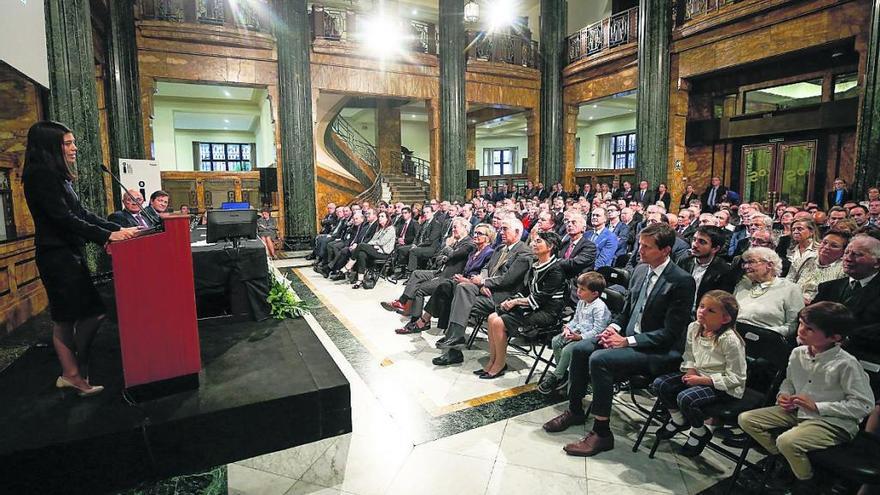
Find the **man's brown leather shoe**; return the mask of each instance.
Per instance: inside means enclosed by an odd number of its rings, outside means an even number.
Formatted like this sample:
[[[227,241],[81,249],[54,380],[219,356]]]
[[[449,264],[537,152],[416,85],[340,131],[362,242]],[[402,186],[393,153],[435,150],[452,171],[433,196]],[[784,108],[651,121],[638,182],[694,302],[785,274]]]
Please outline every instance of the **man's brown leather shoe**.
[[[601,437],[591,430],[583,440],[569,444],[564,447],[564,451],[569,455],[587,457],[593,456],[601,452],[612,450],[614,447],[614,438],[612,433],[605,437]]]
[[[586,416],[576,416],[567,409],[565,412],[542,425],[544,430],[551,433],[561,432],[576,424],[582,424],[586,421]]]

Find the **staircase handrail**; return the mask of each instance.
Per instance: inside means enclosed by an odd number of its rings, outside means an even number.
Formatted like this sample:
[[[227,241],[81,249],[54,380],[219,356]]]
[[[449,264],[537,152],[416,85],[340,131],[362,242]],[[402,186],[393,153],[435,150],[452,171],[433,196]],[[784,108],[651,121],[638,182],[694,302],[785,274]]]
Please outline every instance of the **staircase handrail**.
[[[411,176],[425,183],[430,183],[430,162],[421,158],[410,155],[408,156],[400,151],[391,151],[390,156],[393,164],[399,164],[399,169],[404,175]]]
[[[381,186],[382,177],[376,148],[359,133],[353,125],[339,113],[330,124],[329,130],[340,138],[350,149],[354,154],[369,166],[374,176],[371,180],[362,173],[356,174],[362,185],[370,184],[367,188],[352,200],[350,204],[368,201],[372,204],[376,203],[381,197],[382,185]]]

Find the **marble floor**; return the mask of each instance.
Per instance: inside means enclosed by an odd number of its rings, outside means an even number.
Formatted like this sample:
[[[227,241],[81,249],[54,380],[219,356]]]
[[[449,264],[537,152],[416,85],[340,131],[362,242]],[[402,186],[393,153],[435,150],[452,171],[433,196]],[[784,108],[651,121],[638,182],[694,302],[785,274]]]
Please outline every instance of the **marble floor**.
[[[661,493],[696,494],[732,473],[733,463],[709,451],[697,461],[676,455],[666,442],[653,460],[647,457],[648,445],[635,454],[630,450],[643,420],[627,405],[629,398],[618,398],[612,423],[616,438],[616,449],[590,459],[566,456],[561,446],[585,435],[585,425],[559,434],[546,434],[540,425],[564,409],[564,402],[549,400],[534,391],[534,385],[522,386],[532,360],[514,354],[507,359],[514,371],[495,381],[478,380],[470,373],[486,355],[484,341],[467,353],[464,365],[438,369],[429,361],[438,354],[433,345],[439,337],[436,331],[401,337],[392,332],[401,322],[399,317],[380,308],[378,301],[394,299],[403,288],[382,280],[373,291],[353,290],[346,285],[328,281],[294,258],[276,262],[276,267],[290,279],[297,294],[314,305],[307,320],[351,383],[353,433],[242,461],[228,466],[230,493],[235,494],[502,494],[531,494],[543,491],[554,494],[644,494]]]

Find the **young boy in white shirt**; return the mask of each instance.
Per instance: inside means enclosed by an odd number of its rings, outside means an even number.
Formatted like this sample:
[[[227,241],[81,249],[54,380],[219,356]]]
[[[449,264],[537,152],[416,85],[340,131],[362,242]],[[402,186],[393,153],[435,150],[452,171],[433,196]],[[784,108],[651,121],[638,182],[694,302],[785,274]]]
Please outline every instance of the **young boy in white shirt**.
[[[551,344],[556,364],[555,369],[542,380],[538,387],[539,392],[546,395],[552,393],[555,389],[565,391],[568,385],[568,370],[571,359],[571,348],[570,343],[586,339],[595,339],[607,326],[611,319],[611,313],[606,304],[600,297],[606,287],[606,282],[603,276],[596,271],[582,273],[577,279],[577,296],[579,300],[572,320],[567,324],[563,325],[563,332],[553,338]]]
[[[814,472],[806,453],[851,441],[859,429],[859,423],[873,410],[874,398],[867,375],[856,358],[838,346],[848,330],[856,326],[852,312],[841,304],[832,302],[821,302],[806,307],[799,312],[798,342],[802,345],[791,352],[786,377],[777,396],[777,405],[745,412],[739,416],[739,426],[770,453],[784,455],[797,479],[793,493],[812,493],[815,489],[811,480]],[[787,427],[785,432],[774,438],[770,431]]]

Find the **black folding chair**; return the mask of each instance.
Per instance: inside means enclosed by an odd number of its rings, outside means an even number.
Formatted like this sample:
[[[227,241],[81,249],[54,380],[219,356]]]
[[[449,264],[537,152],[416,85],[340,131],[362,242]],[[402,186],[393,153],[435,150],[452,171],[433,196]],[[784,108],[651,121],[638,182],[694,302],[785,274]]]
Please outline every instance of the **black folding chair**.
[[[742,398],[716,402],[704,408],[705,415],[720,420],[724,426],[737,426],[740,413],[774,404],[776,394],[784,377],[792,348],[781,334],[770,330],[738,322],[736,330],[743,337],[746,347],[747,367],[747,380],[745,393]],[[725,446],[710,442],[706,447],[737,463],[730,479],[727,493],[731,493],[744,464],[754,468],[754,465],[746,461],[747,453],[757,445],[749,437],[738,456]],[[643,439],[651,422],[657,418],[662,407],[658,398],[655,403],[651,414],[642,429],[633,448],[634,453]],[[659,439],[655,439],[648,457],[653,458],[659,445]],[[665,428],[669,420],[668,414],[661,423],[660,428]]]
[[[608,266],[604,266],[597,269],[597,272],[602,275],[605,280],[608,287],[611,287],[616,285],[628,289],[630,278],[630,274],[625,269]]]

